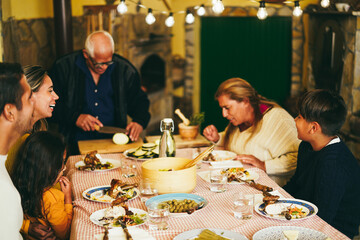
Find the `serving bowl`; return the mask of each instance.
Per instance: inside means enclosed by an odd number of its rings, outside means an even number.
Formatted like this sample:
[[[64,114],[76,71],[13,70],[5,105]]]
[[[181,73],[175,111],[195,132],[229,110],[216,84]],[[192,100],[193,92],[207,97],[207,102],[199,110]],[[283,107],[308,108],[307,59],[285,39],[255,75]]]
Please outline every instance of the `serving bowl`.
[[[347,3],[335,3],[335,5],[338,11],[341,12],[345,12],[349,11],[350,7],[351,6]]]
[[[148,179],[158,191],[159,194],[174,193],[188,193],[192,192],[196,185],[196,165],[186,169],[182,169],[191,159],[175,157],[168,157],[164,158],[156,158],[151,160],[145,161],[142,165],[142,179]]]

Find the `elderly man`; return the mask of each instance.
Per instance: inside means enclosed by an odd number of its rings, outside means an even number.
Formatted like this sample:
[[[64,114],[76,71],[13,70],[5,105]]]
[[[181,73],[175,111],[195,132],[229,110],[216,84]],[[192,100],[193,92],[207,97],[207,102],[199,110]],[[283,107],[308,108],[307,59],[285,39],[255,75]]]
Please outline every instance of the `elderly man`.
[[[17,190],[14,186],[5,167],[5,162],[7,158],[7,153],[11,147],[17,140],[21,136],[27,131],[31,130],[34,123],[32,119],[34,108],[34,101],[30,87],[27,82],[20,65],[15,63],[0,63],[0,133],[0,187],[1,191],[0,206],[0,212],[2,215],[0,222],[0,239],[21,239],[20,230],[23,223],[23,229],[28,229],[30,235],[40,239],[55,239],[55,237],[50,229],[37,223],[31,223],[28,221],[23,221],[23,214],[21,202],[21,198]]]
[[[85,43],[85,49],[69,54],[58,59],[50,70],[49,74],[54,84],[54,90],[59,94],[59,100],[53,114],[52,120],[58,124],[59,130],[66,138],[70,147],[70,154],[77,154],[77,141],[81,140],[108,138],[111,136],[98,133],[95,131],[97,126],[115,126],[127,129],[130,139],[134,141],[138,139],[139,135],[146,127],[150,119],[149,106],[149,101],[146,94],[141,90],[140,81],[140,77],[134,66],[126,59],[114,53],[114,42],[110,34],[104,31],[97,31],[88,36]],[[132,122],[127,125],[127,114],[132,118]]]

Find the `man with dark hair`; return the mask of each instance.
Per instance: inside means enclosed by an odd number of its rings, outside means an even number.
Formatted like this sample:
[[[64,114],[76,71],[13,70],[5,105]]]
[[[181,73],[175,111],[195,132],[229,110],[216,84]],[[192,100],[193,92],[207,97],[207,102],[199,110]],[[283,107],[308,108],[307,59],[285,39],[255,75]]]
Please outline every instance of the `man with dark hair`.
[[[50,229],[37,223],[30,223],[28,220],[23,222],[23,214],[20,195],[14,186],[8,173],[5,167],[5,162],[7,158],[7,154],[12,145],[16,142],[18,138],[26,132],[31,130],[34,123],[32,119],[34,108],[34,101],[30,87],[27,82],[20,64],[14,63],[0,63],[0,152],[0,187],[1,191],[0,206],[0,212],[2,215],[0,222],[0,239],[22,239],[20,232],[21,227],[28,229],[28,234],[39,239],[54,239],[54,234]]]
[[[145,92],[141,89],[139,73],[133,65],[126,59],[114,53],[114,42],[112,37],[107,31],[98,31],[89,35],[86,40],[84,49],[64,56],[57,60],[49,71],[49,75],[53,81],[55,92],[60,96],[52,118],[53,122],[57,123],[60,131],[65,137],[70,147],[69,154],[78,154],[77,142],[80,140],[110,138],[113,136],[101,134],[96,131],[97,127],[105,125],[126,128],[129,136],[132,141],[136,141],[141,133],[147,126],[150,119],[149,106],[149,101]],[[131,123],[126,122],[128,114],[132,119]]]
[[[301,97],[298,104],[299,114],[295,120],[299,139],[303,140],[299,146],[298,157],[298,164],[295,174],[291,179],[284,187],[293,197],[300,199],[306,200],[315,204],[319,210],[318,214],[321,218],[346,235],[351,238],[358,234],[360,219],[360,209],[358,205],[360,201],[360,169],[359,164],[345,144],[343,143],[337,135],[345,120],[347,111],[344,101],[341,96],[326,90],[314,90],[306,93]]]

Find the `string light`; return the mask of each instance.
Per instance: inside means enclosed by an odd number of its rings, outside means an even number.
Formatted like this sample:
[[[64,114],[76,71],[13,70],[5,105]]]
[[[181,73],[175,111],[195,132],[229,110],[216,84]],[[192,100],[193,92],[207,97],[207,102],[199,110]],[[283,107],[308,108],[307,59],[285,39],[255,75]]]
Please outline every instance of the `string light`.
[[[119,5],[117,7],[117,11],[121,14],[122,14],[126,13],[128,9],[125,3],[125,0],[121,0]]]
[[[186,23],[190,24],[194,23],[195,19],[194,15],[189,11],[191,10],[187,10],[185,20]]]
[[[213,5],[212,10],[215,12],[213,13],[220,14],[224,11],[224,6],[222,2],[222,0],[215,0],[215,3],[213,0]]]
[[[174,25],[175,21],[173,15],[173,14],[171,11],[168,17],[165,21],[165,25],[168,27],[172,27]]]
[[[301,16],[303,12],[300,6],[299,1],[295,1],[294,4],[293,14],[296,18],[297,17]]]
[[[152,10],[150,7],[148,10],[148,13],[145,19],[146,23],[150,25],[153,25],[151,24],[155,23],[156,19],[153,14],[152,11]]]
[[[197,13],[198,16],[202,16],[205,15],[206,11],[205,12],[204,4],[203,4],[198,8]]]
[[[326,8],[330,6],[330,0],[321,0],[321,2],[320,3],[323,8]]]
[[[266,19],[268,15],[265,5],[265,1],[260,1],[260,6],[258,10],[257,15],[258,19],[262,20]]]

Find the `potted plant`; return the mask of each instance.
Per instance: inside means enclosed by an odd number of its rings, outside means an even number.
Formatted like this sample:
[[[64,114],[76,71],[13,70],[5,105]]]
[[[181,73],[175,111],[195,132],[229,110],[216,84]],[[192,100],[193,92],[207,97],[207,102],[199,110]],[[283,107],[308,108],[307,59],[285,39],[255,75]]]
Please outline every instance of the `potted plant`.
[[[202,122],[204,122],[205,117],[205,113],[203,112],[197,113],[191,116],[190,120],[189,120],[182,115],[181,112],[180,113],[182,116],[180,117],[179,113],[179,112],[175,111],[175,113],[177,113],[182,120],[183,120],[183,122],[179,124],[179,133],[182,139],[187,140],[191,140],[196,139],[196,138],[199,133],[199,129]]]

